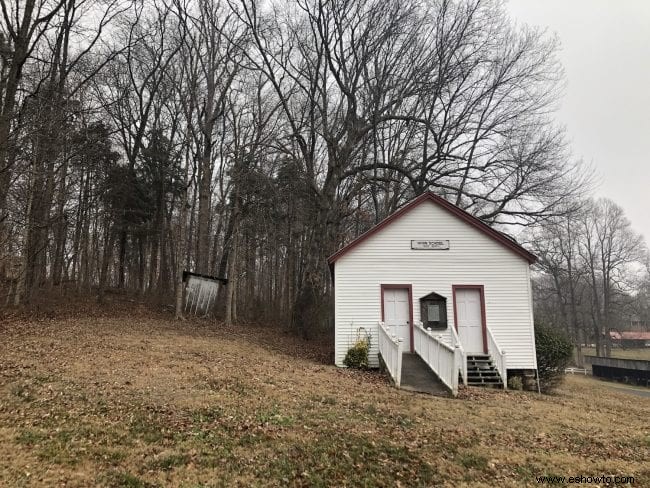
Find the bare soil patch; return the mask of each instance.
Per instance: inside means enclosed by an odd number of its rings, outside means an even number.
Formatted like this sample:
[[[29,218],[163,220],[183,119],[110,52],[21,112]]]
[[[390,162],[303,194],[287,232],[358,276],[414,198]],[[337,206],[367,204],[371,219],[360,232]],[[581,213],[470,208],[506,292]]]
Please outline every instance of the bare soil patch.
[[[0,483],[6,486],[113,486],[136,487],[175,486],[534,486],[539,475],[633,475],[637,486],[650,486],[650,425],[650,400],[610,390],[592,378],[570,377],[557,395],[467,389],[459,399],[438,398],[396,390],[379,374],[341,370],[329,365],[331,350],[328,343],[301,341],[273,329],[249,326],[228,327],[209,321],[174,321],[164,314],[113,311],[38,317],[4,316],[0,327]]]

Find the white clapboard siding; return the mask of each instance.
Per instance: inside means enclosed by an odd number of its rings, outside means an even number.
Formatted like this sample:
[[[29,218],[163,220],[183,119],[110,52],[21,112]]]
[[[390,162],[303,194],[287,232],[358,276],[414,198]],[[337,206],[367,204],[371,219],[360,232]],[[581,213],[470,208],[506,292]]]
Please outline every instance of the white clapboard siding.
[[[433,292],[447,297],[447,316],[449,327],[454,326],[452,285],[484,285],[487,326],[491,329],[496,340],[507,355],[508,369],[536,369],[529,262],[522,257],[428,199],[415,206],[335,260],[335,363],[341,367],[347,350],[354,344],[359,326],[373,333],[370,357],[371,366],[377,366],[377,321],[381,320],[381,284],[411,284],[413,288],[413,312],[415,321],[420,320],[419,298]],[[411,250],[411,240],[450,240],[450,250]],[[450,332],[441,332],[451,345]],[[403,349],[408,350],[411,345],[405,344]]]

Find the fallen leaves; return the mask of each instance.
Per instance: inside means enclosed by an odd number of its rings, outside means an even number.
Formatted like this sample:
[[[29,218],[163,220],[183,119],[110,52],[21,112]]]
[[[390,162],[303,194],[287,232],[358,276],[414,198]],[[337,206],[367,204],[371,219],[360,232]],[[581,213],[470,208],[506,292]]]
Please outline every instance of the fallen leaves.
[[[534,481],[534,476],[551,472],[560,474],[604,470],[637,475],[639,485],[650,482],[643,467],[649,455],[648,400],[602,389],[596,380],[573,377],[558,395],[552,396],[464,387],[457,399],[435,398],[396,390],[381,373],[337,369],[329,364],[331,343],[305,342],[268,327],[226,326],[211,321],[191,320],[180,322],[144,310],[55,315],[35,319],[25,316],[5,317],[0,325],[4,340],[0,346],[0,484],[37,486],[66,485],[150,486],[211,485],[218,481],[228,485],[447,486],[480,485],[520,486]]]

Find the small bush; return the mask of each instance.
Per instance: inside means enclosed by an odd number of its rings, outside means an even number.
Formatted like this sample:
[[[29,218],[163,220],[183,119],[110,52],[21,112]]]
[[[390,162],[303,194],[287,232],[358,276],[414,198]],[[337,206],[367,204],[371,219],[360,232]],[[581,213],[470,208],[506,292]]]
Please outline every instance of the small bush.
[[[547,393],[553,391],[562,381],[564,377],[564,371],[572,357],[573,346],[570,340],[559,330],[542,325],[536,324],[535,329],[536,350],[538,367],[538,374],[540,385],[540,391]]]
[[[351,368],[365,369],[368,368],[368,355],[370,347],[370,339],[369,335],[364,333],[364,331],[360,328],[355,344],[348,351],[343,361],[344,365]]]
[[[513,376],[508,378],[508,388],[512,390],[523,390],[523,382],[521,377],[519,376]]]

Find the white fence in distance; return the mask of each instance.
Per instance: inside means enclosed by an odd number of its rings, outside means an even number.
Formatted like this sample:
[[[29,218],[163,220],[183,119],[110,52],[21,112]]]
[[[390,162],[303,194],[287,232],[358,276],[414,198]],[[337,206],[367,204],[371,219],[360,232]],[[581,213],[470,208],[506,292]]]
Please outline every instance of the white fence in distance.
[[[565,374],[580,374],[585,375],[589,374],[589,372],[587,368],[569,367],[565,369]]]

